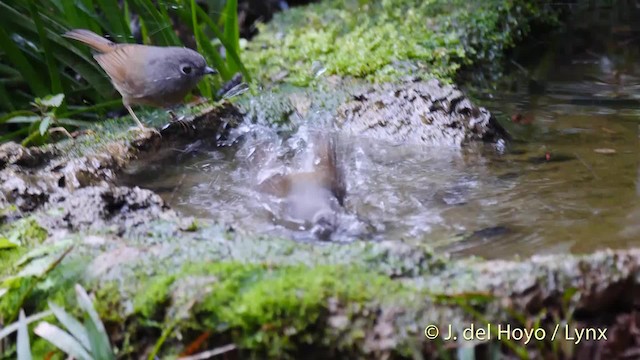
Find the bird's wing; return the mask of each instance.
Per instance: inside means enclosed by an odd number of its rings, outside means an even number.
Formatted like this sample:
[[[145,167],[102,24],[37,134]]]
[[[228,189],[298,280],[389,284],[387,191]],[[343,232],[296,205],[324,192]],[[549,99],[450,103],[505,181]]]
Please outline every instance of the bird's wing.
[[[146,58],[147,49],[139,45],[119,45],[112,51],[93,56],[111,79],[114,85],[124,98],[131,98],[129,99],[144,97],[149,93],[148,79],[146,79],[146,75],[144,59]]]

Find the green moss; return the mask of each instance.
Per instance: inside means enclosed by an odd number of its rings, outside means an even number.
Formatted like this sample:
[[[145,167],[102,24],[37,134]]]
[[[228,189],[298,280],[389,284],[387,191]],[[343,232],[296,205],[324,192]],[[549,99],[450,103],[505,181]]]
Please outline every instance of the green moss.
[[[81,280],[86,270],[87,261],[79,257],[59,263],[57,262],[60,257],[60,252],[54,252],[46,256],[33,260],[28,261],[24,264],[17,265],[15,260],[24,261],[25,257],[15,258],[12,264],[12,271],[18,274],[0,279],[0,288],[5,289],[6,293],[0,297],[0,319],[7,321],[15,320],[20,309],[24,309],[26,313],[30,314],[47,309],[48,300],[60,304],[71,302],[74,297],[73,288],[74,284]]]
[[[9,275],[11,271],[14,264],[25,254],[27,250],[21,247],[16,247],[18,248],[6,249],[0,250],[0,276],[4,276]]]
[[[321,74],[359,77],[374,81],[392,81],[407,75],[419,75],[438,78],[444,81],[451,81],[462,67],[484,61],[495,61],[508,48],[527,34],[533,21],[553,21],[552,14],[544,12],[542,7],[526,0],[453,1],[443,0],[420,1],[416,0],[386,0],[382,1],[342,0],[326,0],[321,3],[295,8],[277,15],[269,24],[260,26],[260,34],[251,42],[244,57],[247,67],[263,82],[284,78],[285,82],[306,86]]]
[[[241,343],[248,348],[266,350],[272,355],[281,354],[303,344],[319,344],[326,340],[326,334],[321,329],[326,326],[327,315],[329,314],[329,299],[334,299],[340,303],[366,303],[387,294],[399,294],[402,288],[399,283],[393,283],[388,278],[349,267],[334,267],[324,266],[313,268],[301,266],[293,266],[266,270],[255,268],[244,268],[243,276],[228,281],[224,280],[226,291],[214,291],[205,299],[202,309],[215,316],[209,316],[205,319],[213,326],[224,323],[233,328],[241,329]],[[392,301],[391,295],[384,300]]]
[[[151,319],[157,317],[163,307],[168,302],[170,291],[170,287],[173,283],[175,279],[175,276],[172,275],[168,276],[162,276],[154,278],[146,287],[144,291],[134,298],[134,311],[139,314],[148,319]]]
[[[32,277],[26,277],[24,278],[15,278],[10,281],[5,280],[2,284],[2,288],[8,291],[0,297],[0,318],[9,323],[16,319],[19,311],[23,306],[25,300],[29,295],[38,281]]]
[[[32,217],[28,217],[0,227],[0,239],[5,238],[21,246],[30,247],[42,243],[48,236],[47,231]]]
[[[361,309],[368,303],[384,298],[384,302],[392,302],[405,293],[405,286],[385,276],[355,266],[322,266],[310,267],[302,265],[282,266],[233,262],[188,264],[175,276],[160,276],[150,281],[148,286],[134,300],[136,313],[144,317],[156,316],[161,305],[167,305],[170,296],[171,302],[166,315],[168,323],[183,319],[182,325],[221,334],[231,334],[238,345],[256,352],[278,356],[297,351],[302,344],[310,345],[324,343],[331,332],[326,329],[331,301],[341,304],[358,304]]]

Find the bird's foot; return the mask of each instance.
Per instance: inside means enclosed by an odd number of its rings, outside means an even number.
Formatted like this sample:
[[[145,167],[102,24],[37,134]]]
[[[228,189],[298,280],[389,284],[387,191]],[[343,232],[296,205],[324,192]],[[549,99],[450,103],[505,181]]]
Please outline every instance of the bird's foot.
[[[193,125],[189,123],[191,122],[184,117],[186,116],[177,116],[175,112],[172,110],[168,110],[168,113],[171,118],[170,123],[169,125],[176,124],[180,125],[185,132],[187,132],[191,127],[193,130]]]
[[[156,133],[156,134],[161,136],[160,132],[156,129],[151,127],[141,126],[133,126],[128,129],[129,132],[139,131],[143,133],[148,131],[151,132]]]
[[[75,139],[75,137],[71,134],[68,131],[68,130],[63,127],[53,127],[48,129],[49,133],[52,134],[57,133],[61,133],[66,136],[70,139]]]

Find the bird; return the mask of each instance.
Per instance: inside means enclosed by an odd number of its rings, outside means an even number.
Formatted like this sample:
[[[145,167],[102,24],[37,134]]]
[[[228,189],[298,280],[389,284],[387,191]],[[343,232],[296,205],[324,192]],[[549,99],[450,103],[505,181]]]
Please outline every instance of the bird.
[[[171,46],[167,47],[122,43],[115,43],[89,30],[83,29],[74,29],[63,33],[64,37],[78,41],[87,45],[96,51],[93,57],[109,77],[113,85],[122,97],[123,104],[140,129],[146,129],[131,107],[133,104],[157,107],[170,107],[181,103],[184,98],[198,83],[206,75],[218,73],[215,69],[208,66],[204,57],[198,52],[188,48]]]
[[[274,218],[283,225],[297,229],[308,229],[319,239],[328,240],[338,227],[338,214],[344,212],[344,200],[346,196],[346,188],[343,171],[338,162],[336,140],[333,135],[324,132],[312,133],[310,145],[306,150],[298,153],[297,160],[301,162],[302,168],[290,168],[288,173],[277,173],[258,183],[257,187],[259,191],[279,198],[283,207],[275,214]]]

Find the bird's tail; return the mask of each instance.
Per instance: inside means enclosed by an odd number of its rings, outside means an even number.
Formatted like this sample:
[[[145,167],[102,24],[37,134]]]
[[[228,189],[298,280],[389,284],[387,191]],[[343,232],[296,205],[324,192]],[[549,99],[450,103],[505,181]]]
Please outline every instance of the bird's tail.
[[[110,52],[115,48],[117,44],[91,31],[83,29],[73,29],[62,35],[65,37],[70,38],[81,42],[102,53]]]

